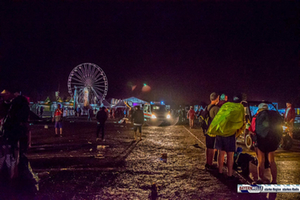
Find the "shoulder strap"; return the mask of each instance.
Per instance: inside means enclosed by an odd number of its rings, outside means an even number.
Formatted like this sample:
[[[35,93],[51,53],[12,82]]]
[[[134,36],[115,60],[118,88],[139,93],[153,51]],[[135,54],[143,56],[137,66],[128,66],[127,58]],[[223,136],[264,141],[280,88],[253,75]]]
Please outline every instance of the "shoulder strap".
[[[208,113],[208,117],[211,118],[210,115],[210,110],[214,107],[218,105],[212,105],[208,110],[207,108]]]

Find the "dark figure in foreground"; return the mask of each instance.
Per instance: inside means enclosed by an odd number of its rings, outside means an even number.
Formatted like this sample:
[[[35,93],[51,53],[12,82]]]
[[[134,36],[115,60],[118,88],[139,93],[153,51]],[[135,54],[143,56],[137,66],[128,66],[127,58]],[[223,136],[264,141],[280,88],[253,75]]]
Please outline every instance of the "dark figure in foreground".
[[[136,136],[137,132],[137,128],[139,130],[140,136],[140,140],[142,140],[141,138],[142,130],[142,126],[144,122],[144,114],[142,110],[141,111],[139,106],[137,106],[135,111],[134,112],[132,117],[134,126],[134,137],[136,141],[137,134]]]
[[[108,115],[106,111],[105,112],[105,107],[101,107],[101,108],[98,112],[96,117],[97,121],[97,125],[96,140],[99,140],[99,133],[101,129],[102,135],[102,141],[105,141],[104,136],[104,131],[105,123],[108,117]]]
[[[1,190],[0,198],[18,199],[18,195],[25,200],[25,196],[30,195],[34,195],[38,188],[37,183],[38,183],[38,179],[33,173],[27,158],[25,154],[28,149],[28,137],[29,133],[28,129],[29,107],[29,101],[17,91],[11,90],[12,92],[6,90],[0,94],[7,106],[7,113],[4,118],[0,132],[0,169],[1,180],[0,183]]]

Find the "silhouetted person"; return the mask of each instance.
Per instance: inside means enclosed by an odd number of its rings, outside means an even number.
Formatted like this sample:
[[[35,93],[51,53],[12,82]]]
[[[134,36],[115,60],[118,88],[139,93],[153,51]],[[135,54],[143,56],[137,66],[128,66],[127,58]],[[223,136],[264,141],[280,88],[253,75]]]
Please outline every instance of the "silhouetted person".
[[[13,186],[12,182],[18,183],[18,191],[32,192],[36,191],[35,185],[37,183],[32,172],[29,168],[29,163],[27,158],[25,154],[28,149],[28,138],[29,134],[28,125],[29,112],[30,112],[28,100],[17,90],[10,90],[12,91],[7,90],[3,91],[1,95],[4,101],[9,103],[6,104],[8,109],[7,114],[4,119],[1,130],[0,145],[0,152],[6,152],[5,156],[6,156],[5,162],[7,167],[9,167],[8,171],[4,174],[6,181],[4,181],[6,187]],[[1,189],[1,195],[9,195],[10,191]],[[8,162],[11,165],[7,165]]]
[[[142,127],[142,126],[144,122],[144,114],[142,110],[140,110],[140,106],[137,106],[135,111],[134,111],[133,115],[132,119],[133,117],[134,131],[134,137],[136,141],[137,128],[139,131],[140,135],[140,139],[141,141]]]
[[[105,112],[105,107],[101,107],[101,108],[98,112],[96,117],[97,121],[97,127],[96,136],[96,140],[99,140],[99,133],[101,129],[102,135],[102,141],[105,141],[104,137],[104,133],[105,123],[108,117],[108,115],[106,111]]]
[[[88,121],[92,121],[93,113],[93,109],[91,108],[89,108],[88,113]]]
[[[42,105],[40,108],[40,113],[39,113],[41,117],[43,116],[43,112],[44,108]]]

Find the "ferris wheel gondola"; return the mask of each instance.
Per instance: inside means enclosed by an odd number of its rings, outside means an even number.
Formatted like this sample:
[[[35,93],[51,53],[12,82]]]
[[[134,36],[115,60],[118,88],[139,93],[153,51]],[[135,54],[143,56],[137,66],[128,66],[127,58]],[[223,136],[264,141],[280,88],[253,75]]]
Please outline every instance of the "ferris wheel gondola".
[[[85,105],[101,103],[104,100],[108,90],[108,81],[106,75],[102,69],[98,65],[91,63],[82,63],[74,68],[69,75],[68,80],[68,91],[71,96],[74,97],[76,103]]]

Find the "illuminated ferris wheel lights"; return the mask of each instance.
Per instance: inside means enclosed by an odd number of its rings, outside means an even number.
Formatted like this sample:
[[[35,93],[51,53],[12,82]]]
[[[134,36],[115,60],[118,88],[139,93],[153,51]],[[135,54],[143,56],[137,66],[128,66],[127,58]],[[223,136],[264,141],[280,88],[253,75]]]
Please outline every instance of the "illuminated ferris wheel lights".
[[[96,103],[100,100],[104,100],[108,90],[108,85],[107,78],[103,70],[98,66],[94,64],[90,63],[84,63],[75,67],[71,72],[68,79],[68,92],[69,92],[71,96],[76,95],[75,99],[78,99],[78,103],[86,105],[85,101],[87,101],[91,103]]]

